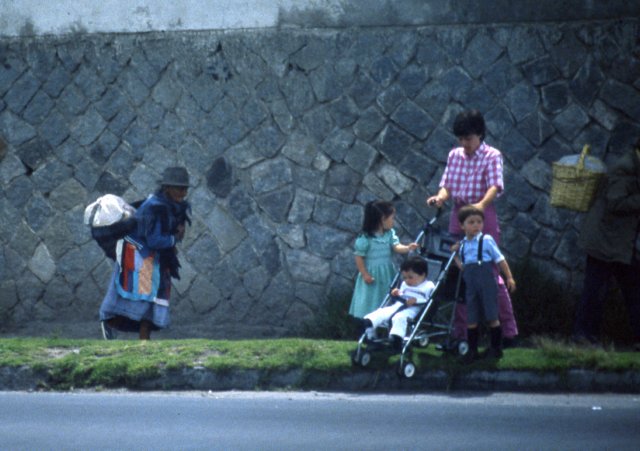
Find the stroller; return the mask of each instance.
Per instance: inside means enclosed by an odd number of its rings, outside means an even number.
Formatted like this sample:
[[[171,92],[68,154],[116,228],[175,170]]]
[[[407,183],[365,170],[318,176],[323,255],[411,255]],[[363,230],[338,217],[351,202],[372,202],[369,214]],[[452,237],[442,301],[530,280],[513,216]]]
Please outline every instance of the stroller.
[[[411,359],[413,345],[425,348],[431,343],[435,343],[436,349],[446,352],[465,356],[468,350],[468,343],[463,340],[455,340],[452,335],[455,306],[460,293],[461,277],[455,262],[456,253],[450,250],[455,241],[448,233],[442,232],[436,224],[441,211],[439,208],[436,214],[423,228],[416,239],[419,246],[418,254],[428,263],[428,279],[434,282],[435,286],[430,297],[414,320],[410,322],[402,345],[397,371],[399,376],[409,378],[414,376],[416,368]],[[364,367],[368,366],[374,352],[392,352],[392,343],[388,337],[369,340],[364,332],[358,342],[357,349],[351,354],[352,364]],[[392,289],[400,286],[401,275],[399,271],[395,276],[385,297],[379,307],[390,305],[395,301],[389,293]]]

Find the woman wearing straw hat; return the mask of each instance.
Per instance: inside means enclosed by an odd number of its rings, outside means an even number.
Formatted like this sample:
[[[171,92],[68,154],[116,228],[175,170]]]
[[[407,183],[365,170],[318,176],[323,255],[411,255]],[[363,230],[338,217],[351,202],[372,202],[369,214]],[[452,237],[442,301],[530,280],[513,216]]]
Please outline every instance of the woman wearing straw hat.
[[[115,330],[138,332],[141,340],[149,339],[151,331],[168,327],[170,323],[169,304],[171,277],[178,278],[179,263],[175,245],[183,239],[186,225],[189,221],[190,204],[185,201],[189,185],[189,176],[185,167],[170,167],[165,169],[160,184],[159,190],[145,200],[135,214],[137,226],[132,233],[118,243],[116,265],[106,294],[100,308],[100,317],[103,336],[107,340],[115,338]]]

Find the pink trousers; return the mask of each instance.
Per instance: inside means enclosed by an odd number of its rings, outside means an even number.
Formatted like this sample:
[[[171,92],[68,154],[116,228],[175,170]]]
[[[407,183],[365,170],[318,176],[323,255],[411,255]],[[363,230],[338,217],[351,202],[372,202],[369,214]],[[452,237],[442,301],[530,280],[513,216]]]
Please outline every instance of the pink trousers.
[[[508,338],[513,338],[518,335],[518,330],[509,293],[505,283],[500,275],[499,268],[494,265],[494,273],[498,286],[498,294],[497,298],[498,308],[498,314],[501,326],[503,337]],[[456,305],[453,329],[453,338],[459,340],[467,340],[467,318],[466,305],[458,303]],[[485,217],[484,222],[483,233],[491,235],[499,246],[500,242],[500,231],[495,206],[492,204],[485,209],[484,213]],[[463,205],[455,205],[452,210],[449,225],[449,232],[455,235],[462,237],[463,233],[457,218],[458,210]]]

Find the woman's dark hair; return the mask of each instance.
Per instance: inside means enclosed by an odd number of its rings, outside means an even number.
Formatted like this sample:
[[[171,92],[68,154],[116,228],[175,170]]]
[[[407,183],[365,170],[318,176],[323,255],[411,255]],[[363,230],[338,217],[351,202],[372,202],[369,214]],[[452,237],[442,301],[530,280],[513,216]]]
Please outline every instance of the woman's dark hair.
[[[418,256],[411,256],[406,259],[402,262],[400,268],[402,272],[410,270],[419,275],[428,275],[428,265],[426,261],[422,258]]]
[[[480,216],[484,221],[484,215],[483,211],[478,208],[471,205],[467,205],[460,208],[458,212],[458,219],[461,225],[466,219],[471,216]]]
[[[365,206],[362,230],[363,233],[369,236],[374,236],[380,227],[384,218],[389,216],[395,212],[395,209],[391,202],[378,200],[368,202]]]
[[[453,132],[456,137],[462,137],[474,134],[479,135],[482,142],[484,140],[486,129],[484,118],[480,112],[476,110],[469,110],[459,113],[455,118],[453,126]]]

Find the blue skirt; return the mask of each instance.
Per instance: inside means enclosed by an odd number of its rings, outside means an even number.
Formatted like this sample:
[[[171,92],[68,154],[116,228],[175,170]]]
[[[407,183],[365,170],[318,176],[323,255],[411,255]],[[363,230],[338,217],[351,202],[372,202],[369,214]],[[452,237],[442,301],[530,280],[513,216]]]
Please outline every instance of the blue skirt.
[[[132,321],[122,321],[118,326],[118,330],[137,332],[139,328],[139,321],[146,320],[151,322],[154,330],[165,328],[170,325],[170,320],[169,307],[161,305],[148,301],[135,301],[123,298],[118,294],[116,286],[116,281],[119,274],[119,266],[116,264],[109,283],[107,292],[102,302],[99,314],[101,321],[105,321],[118,316],[124,317]]]

